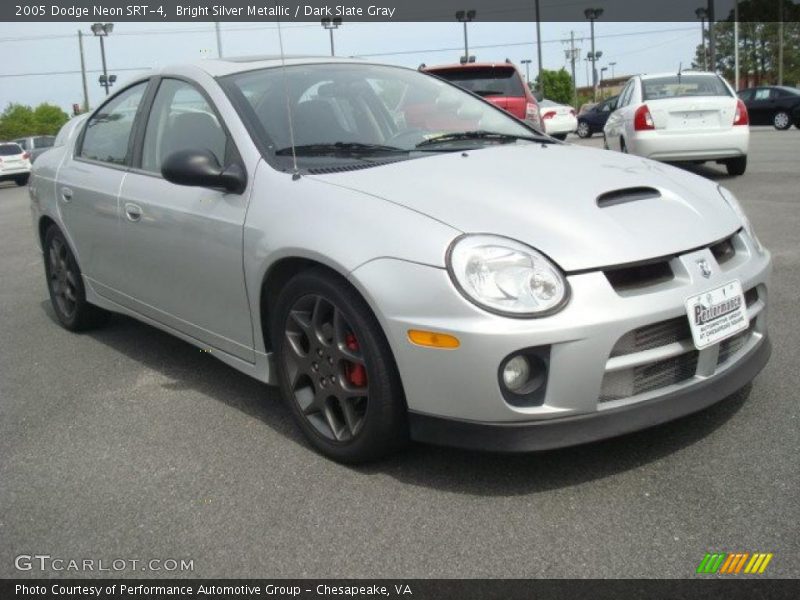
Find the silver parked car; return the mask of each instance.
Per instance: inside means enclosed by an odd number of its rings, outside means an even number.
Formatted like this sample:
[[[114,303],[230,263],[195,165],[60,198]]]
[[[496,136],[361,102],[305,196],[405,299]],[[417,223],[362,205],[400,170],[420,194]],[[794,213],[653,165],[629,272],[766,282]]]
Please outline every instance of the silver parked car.
[[[110,311],[128,314],[201,347],[240,371],[280,388],[300,428],[317,449],[338,461],[373,459],[410,439],[469,448],[514,451],[559,447],[619,435],[697,411],[727,397],[756,377],[771,353],[765,322],[770,259],[734,196],[716,183],[648,159],[559,143],[452,84],[413,70],[344,59],[292,59],[207,60],[198,65],[167,68],[130,82],[84,120],[68,123],[56,147],[36,161],[30,187],[33,217],[55,313],[66,328],[77,331],[104,323]]]

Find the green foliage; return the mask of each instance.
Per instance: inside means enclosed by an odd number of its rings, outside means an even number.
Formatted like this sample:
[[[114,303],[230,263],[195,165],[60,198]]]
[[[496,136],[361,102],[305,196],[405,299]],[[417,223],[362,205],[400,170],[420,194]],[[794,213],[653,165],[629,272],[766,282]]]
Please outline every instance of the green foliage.
[[[55,135],[61,127],[70,117],[57,106],[45,103],[41,104],[34,109],[28,106],[12,102],[0,115],[0,140],[5,140],[34,135]]]
[[[557,103],[571,105],[574,98],[574,93],[572,77],[564,68],[557,71],[543,69],[541,74],[542,84],[541,88],[543,92],[544,97]],[[537,75],[535,88],[539,88],[539,78]]]
[[[777,16],[778,4],[777,0],[740,0],[739,5],[739,45],[740,75],[743,87],[748,77],[757,85],[778,83],[779,34],[779,25]],[[783,83],[792,86],[800,84],[800,7],[788,0],[784,0],[783,17]],[[731,82],[735,80],[733,13],[715,23],[714,38],[716,50],[716,70]],[[706,32],[706,60],[704,61],[702,45],[698,44],[692,66],[701,70],[708,61],[708,32]]]

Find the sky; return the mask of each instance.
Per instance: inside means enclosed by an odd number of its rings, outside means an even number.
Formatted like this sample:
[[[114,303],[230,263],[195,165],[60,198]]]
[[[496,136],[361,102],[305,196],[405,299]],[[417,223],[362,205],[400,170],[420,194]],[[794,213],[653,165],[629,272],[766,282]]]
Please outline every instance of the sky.
[[[87,23],[4,23],[0,28],[0,110],[12,101],[32,105],[49,102],[71,111],[72,103],[82,103],[82,91],[77,31],[83,29],[90,104],[95,107],[105,94],[98,82],[101,65],[99,40],[92,36]],[[370,56],[371,60],[412,67],[454,62],[463,54],[463,29],[460,23],[345,23],[334,33],[336,54],[340,56]],[[214,24],[201,22],[179,23],[125,23],[116,23],[114,31],[106,41],[107,69],[118,76],[118,84],[150,68],[218,56]],[[604,52],[597,69],[615,61],[613,71],[616,76],[645,72],[676,71],[680,64],[689,65],[700,40],[700,23],[626,23],[597,21],[596,26],[596,50]],[[531,78],[535,77],[537,67],[535,23],[504,23],[475,21],[468,25],[470,52],[480,61],[494,61],[532,59]],[[278,33],[273,22],[221,23],[223,56],[240,56],[279,53]],[[584,23],[542,22],[541,27],[543,67],[547,69],[570,68],[564,54],[572,30],[584,58],[590,48],[588,23]],[[285,54],[330,54],[328,32],[317,23],[289,23],[282,26]],[[588,65],[583,59],[575,67],[579,87],[587,84]]]

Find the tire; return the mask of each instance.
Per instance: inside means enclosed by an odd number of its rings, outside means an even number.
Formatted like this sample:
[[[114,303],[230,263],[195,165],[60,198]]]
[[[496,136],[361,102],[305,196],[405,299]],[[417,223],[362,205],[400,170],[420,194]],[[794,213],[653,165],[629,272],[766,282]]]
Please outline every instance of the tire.
[[[588,123],[581,121],[578,125],[577,132],[576,132],[579,137],[583,139],[589,138],[593,135],[590,127]]]
[[[747,156],[744,156],[725,160],[725,164],[728,174],[731,176],[739,176],[744,174],[746,170],[747,166]]]
[[[607,138],[605,132],[603,134],[603,146],[605,150],[610,150],[610,147],[609,147]]]
[[[624,138],[620,138],[620,151],[627,154],[629,152],[628,151]]]
[[[15,179],[15,183],[19,186],[21,187],[27,185],[29,180],[29,175],[24,175],[26,176],[19,177]]]
[[[401,381],[390,348],[377,320],[364,300],[344,279],[320,267],[297,274],[283,287],[272,308],[271,334],[282,396],[289,406],[294,420],[314,448],[335,461],[354,464],[375,460],[403,446],[408,440],[407,411]]]
[[[553,134],[552,137],[558,140],[562,141],[566,140],[567,136],[567,134]]]
[[[783,111],[778,111],[773,117],[773,124],[776,129],[781,130],[785,130],[790,128],[792,124],[792,120],[790,116],[787,112]]]
[[[87,302],[81,272],[73,254],[63,235],[57,227],[51,226],[46,232],[44,242],[44,260],[47,283],[52,305],[59,322],[69,331],[82,331],[100,327],[108,321],[110,313]]]

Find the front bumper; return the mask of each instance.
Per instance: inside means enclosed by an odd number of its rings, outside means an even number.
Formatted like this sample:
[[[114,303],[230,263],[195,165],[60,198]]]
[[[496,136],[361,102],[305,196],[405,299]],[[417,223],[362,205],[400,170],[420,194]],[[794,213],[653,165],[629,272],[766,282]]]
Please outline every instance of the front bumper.
[[[696,249],[668,259],[675,278],[639,289],[620,291],[602,270],[567,275],[572,296],[561,312],[539,319],[513,319],[486,313],[459,295],[444,269],[389,258],[373,260],[353,271],[349,278],[369,302],[386,335],[401,376],[409,412],[433,417],[492,424],[522,424],[606,413],[690,389],[737,368],[742,359],[766,337],[770,253],[759,251],[743,230],[730,237],[735,248],[733,257],[719,263],[710,247]],[[642,329],[680,320],[688,327],[685,299],[715,288],[736,279],[751,299],[747,309],[751,327],[735,344],[723,342],[697,352],[689,336],[667,337],[656,344],[618,350],[621,342]],[[534,403],[509,403],[499,381],[499,368],[506,358],[523,349],[546,348],[548,362],[546,387]],[[440,332],[457,337],[461,346],[453,351],[417,346],[408,340],[409,329]],[[706,279],[696,265],[701,260],[711,266],[713,273]]]
[[[730,396],[750,382],[765,366],[771,354],[770,338],[765,337],[741,359],[736,369],[728,369],[720,374],[689,387],[651,400],[600,412],[544,421],[516,423],[486,423],[443,418],[411,412],[409,418],[411,439],[421,442],[470,449],[503,452],[537,451],[577,445],[613,437],[658,425],[704,409]]]

